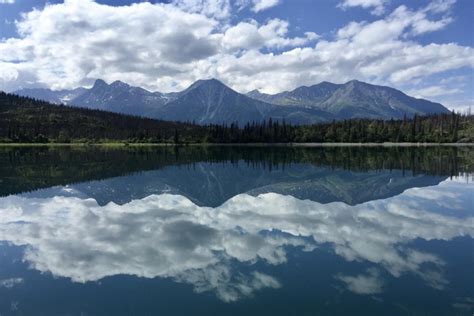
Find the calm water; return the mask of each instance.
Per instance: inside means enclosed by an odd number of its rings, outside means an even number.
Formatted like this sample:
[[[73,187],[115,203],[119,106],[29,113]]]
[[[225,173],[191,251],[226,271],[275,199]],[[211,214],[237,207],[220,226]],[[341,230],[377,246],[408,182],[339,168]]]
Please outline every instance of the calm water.
[[[474,169],[474,148],[252,148],[212,147],[208,148],[134,148],[127,149],[31,148],[0,148],[0,315],[11,315],[472,315],[474,311],[474,189],[472,176]]]

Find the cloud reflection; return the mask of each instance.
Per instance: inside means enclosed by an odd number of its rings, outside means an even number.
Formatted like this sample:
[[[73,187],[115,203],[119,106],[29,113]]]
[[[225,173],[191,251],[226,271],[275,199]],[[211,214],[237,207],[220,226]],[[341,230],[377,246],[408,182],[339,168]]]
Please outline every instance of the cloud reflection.
[[[125,274],[148,278],[168,277],[180,282],[192,284],[197,292],[214,291],[223,301],[233,301],[265,288],[277,288],[282,285],[276,278],[258,271],[251,271],[246,274],[236,271],[232,260],[249,264],[259,261],[274,265],[286,262],[288,247],[298,247],[309,252],[323,242],[331,245],[335,253],[349,261],[366,261],[386,270],[395,277],[411,272],[436,288],[442,288],[448,283],[443,274],[444,261],[438,256],[415,249],[410,242],[418,238],[426,240],[448,240],[460,236],[474,236],[474,216],[457,217],[455,213],[459,203],[472,203],[472,198],[461,198],[470,195],[474,186],[447,181],[436,187],[411,189],[396,197],[368,202],[354,206],[339,202],[324,204],[273,193],[256,196],[238,195],[216,208],[198,206],[183,196],[166,194],[149,196],[123,205],[111,203],[101,207],[94,199],[71,196],[59,196],[51,198],[33,198],[12,196],[0,199],[0,239],[26,247],[24,258],[34,269],[80,282],[96,281],[108,276]],[[378,293],[383,289],[379,273],[369,269],[366,275],[349,276],[341,275],[335,276],[350,290],[360,294]],[[445,213],[436,212],[441,207]]]
[[[23,278],[8,278],[10,279],[6,279],[0,280],[0,288],[5,288],[9,289],[21,284],[24,282]]]
[[[380,272],[376,269],[368,269],[367,274],[360,274],[356,276],[343,275],[341,274],[335,277],[346,284],[347,289],[357,294],[369,295],[370,294],[377,294],[382,292],[383,282],[380,277]]]

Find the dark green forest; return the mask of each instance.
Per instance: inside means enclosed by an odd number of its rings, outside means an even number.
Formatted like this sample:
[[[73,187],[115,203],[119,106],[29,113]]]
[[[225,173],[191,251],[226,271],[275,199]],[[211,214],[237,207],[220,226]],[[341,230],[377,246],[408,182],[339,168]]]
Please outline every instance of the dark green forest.
[[[474,116],[453,113],[424,116],[415,116],[410,119],[397,120],[353,119],[313,125],[295,126],[270,119],[264,122],[253,122],[240,127],[236,123],[228,124],[203,126],[187,122],[170,122],[103,111],[51,104],[47,102],[0,92],[0,143],[105,143],[114,142],[137,143],[177,143],[181,144],[192,143],[257,143],[350,142],[354,143],[365,142],[381,143],[386,142],[428,142],[437,143],[474,142]]]

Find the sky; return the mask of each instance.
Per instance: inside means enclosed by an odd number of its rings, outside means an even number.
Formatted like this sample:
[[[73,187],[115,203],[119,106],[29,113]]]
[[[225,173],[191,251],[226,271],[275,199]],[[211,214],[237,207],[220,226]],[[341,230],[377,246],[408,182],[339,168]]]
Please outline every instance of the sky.
[[[440,102],[449,108],[463,112],[474,103],[474,0],[195,0],[140,1],[136,0],[0,0],[0,90],[11,92],[21,88],[44,87],[56,90],[90,86],[99,78],[109,82],[118,80],[153,91],[169,92],[182,90],[198,79],[217,78],[234,89],[244,93],[256,89],[268,93],[275,93],[325,81],[342,83],[355,79],[375,84],[392,86],[410,95]]]

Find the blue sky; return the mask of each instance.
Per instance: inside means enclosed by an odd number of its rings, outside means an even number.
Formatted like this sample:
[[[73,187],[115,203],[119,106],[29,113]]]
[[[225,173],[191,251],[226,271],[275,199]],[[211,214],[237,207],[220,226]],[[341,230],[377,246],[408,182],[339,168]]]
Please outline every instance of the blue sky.
[[[182,89],[197,79],[216,77],[240,92],[256,89],[271,93],[292,89],[300,85],[310,85],[322,81],[343,82],[354,79],[396,87],[411,95],[441,102],[450,108],[465,109],[474,103],[474,0],[418,0],[414,1],[388,0],[173,0],[166,1],[92,0],[43,1],[39,0],[0,0],[0,89],[10,91],[25,87],[48,87],[54,89],[64,89],[90,85],[97,77],[109,81],[120,80],[152,90],[173,91]]]

